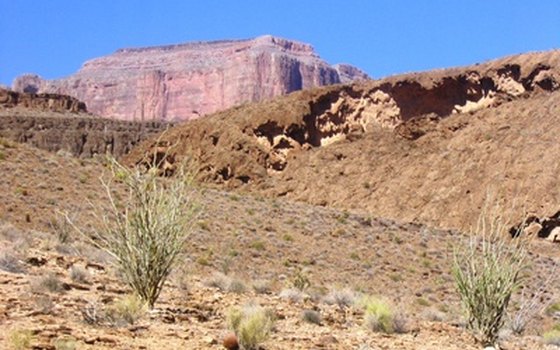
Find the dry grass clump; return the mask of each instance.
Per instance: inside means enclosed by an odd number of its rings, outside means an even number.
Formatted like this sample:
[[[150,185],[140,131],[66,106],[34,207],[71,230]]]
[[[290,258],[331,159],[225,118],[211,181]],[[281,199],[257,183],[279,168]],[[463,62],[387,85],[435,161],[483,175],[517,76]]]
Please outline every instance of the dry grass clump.
[[[226,292],[230,292],[240,294],[244,293],[248,289],[244,281],[238,278],[226,275],[220,272],[216,272],[204,283],[210,287],[217,288],[221,290]]]
[[[366,327],[372,331],[386,333],[405,333],[407,330],[407,320],[403,313],[395,311],[389,303],[379,298],[371,296],[366,296],[356,303],[363,307],[364,311],[364,322]]]
[[[256,294],[267,294],[271,293],[272,289],[271,282],[268,280],[259,279],[252,282],[252,287]]]
[[[23,329],[15,329],[10,332],[8,336],[8,340],[9,348],[15,350],[25,350],[31,348],[31,344],[34,340],[34,336],[31,330]]]
[[[321,315],[318,311],[312,310],[304,310],[301,316],[302,320],[308,323],[314,324],[317,325],[321,325],[322,321]]]
[[[79,283],[86,284],[90,282],[91,275],[90,275],[89,271],[82,267],[77,265],[74,265],[70,268],[69,273],[70,277],[72,281]]]
[[[336,305],[340,308],[350,307],[355,304],[357,298],[355,292],[349,289],[345,288],[346,289],[333,289],[324,297],[323,301],[330,305]]]
[[[554,329],[548,331],[543,334],[544,343],[553,345],[560,346],[560,330],[559,328],[558,330],[556,326]]]
[[[300,290],[295,288],[287,288],[282,290],[279,294],[280,298],[287,300],[293,303],[299,303],[303,301],[307,296],[307,294]]]
[[[7,272],[14,273],[25,273],[26,269],[19,258],[15,255],[6,251],[2,251],[0,254],[0,270],[3,270]]]
[[[52,293],[61,293],[65,290],[62,280],[53,273],[49,273],[46,275],[38,278],[32,281],[30,285],[31,291],[36,294],[45,293],[49,292]]]
[[[274,326],[275,318],[272,312],[256,305],[249,305],[242,308],[234,308],[230,310],[227,316],[227,322],[228,326],[236,335],[242,349],[247,350],[254,350],[259,349],[260,345],[269,338]]]
[[[55,350],[75,350],[77,347],[77,342],[75,338],[70,336],[60,336],[52,341],[52,345],[54,346]]]
[[[136,323],[146,312],[146,304],[144,300],[134,294],[128,294],[112,302],[105,311],[105,316],[110,323],[115,326],[132,325]]]

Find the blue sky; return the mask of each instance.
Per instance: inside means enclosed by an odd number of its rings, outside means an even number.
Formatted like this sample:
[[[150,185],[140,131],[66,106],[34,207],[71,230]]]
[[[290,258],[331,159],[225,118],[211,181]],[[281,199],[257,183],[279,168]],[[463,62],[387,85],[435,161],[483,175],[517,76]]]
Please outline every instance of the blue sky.
[[[361,68],[375,78],[398,73],[469,64],[516,53],[560,48],[560,0],[528,0],[431,0],[422,1],[386,0],[299,0],[177,1],[71,0],[28,1],[22,0],[0,0],[0,84],[10,85],[13,79],[22,73],[33,72],[47,78],[63,77],[76,71],[85,60],[111,53],[119,48],[158,45],[192,41],[247,38],[270,34],[311,43],[321,57],[331,63],[351,63]]]

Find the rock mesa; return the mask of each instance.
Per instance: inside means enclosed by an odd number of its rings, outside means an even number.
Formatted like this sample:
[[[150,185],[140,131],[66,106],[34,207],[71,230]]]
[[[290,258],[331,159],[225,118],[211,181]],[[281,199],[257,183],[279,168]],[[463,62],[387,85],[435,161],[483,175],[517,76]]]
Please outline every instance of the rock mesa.
[[[87,61],[77,73],[66,78],[54,80],[44,80],[35,75],[24,75],[14,80],[13,90],[22,92],[67,94],[85,102],[90,112],[105,117],[128,120],[187,120],[243,103],[259,101],[298,90],[339,83],[368,79],[365,73],[354,67],[344,64],[331,66],[320,58],[311,46],[307,44],[270,36],[264,36],[249,40],[203,42],[143,48],[120,49],[113,54]]]

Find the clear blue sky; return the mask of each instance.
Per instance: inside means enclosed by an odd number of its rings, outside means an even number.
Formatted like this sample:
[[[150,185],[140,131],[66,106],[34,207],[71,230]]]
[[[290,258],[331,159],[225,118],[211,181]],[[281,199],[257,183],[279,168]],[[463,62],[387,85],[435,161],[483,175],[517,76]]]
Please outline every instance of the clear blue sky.
[[[270,34],[311,43],[322,58],[333,64],[343,62],[354,64],[374,77],[379,77],[404,72],[468,64],[526,51],[546,50],[560,47],[560,0],[431,0],[334,0],[237,0],[160,1],[134,0],[0,0],[0,84],[10,85],[15,76],[32,71],[46,78],[63,77],[76,71],[85,60],[109,54],[121,47],[146,46],[205,40],[249,38],[265,34]]]

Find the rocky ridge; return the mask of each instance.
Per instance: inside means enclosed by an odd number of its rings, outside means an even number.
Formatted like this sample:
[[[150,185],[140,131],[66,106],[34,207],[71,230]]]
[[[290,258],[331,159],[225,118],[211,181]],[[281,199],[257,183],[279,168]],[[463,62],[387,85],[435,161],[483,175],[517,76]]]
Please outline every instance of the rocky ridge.
[[[14,80],[13,89],[17,91],[61,93],[73,96],[85,102],[91,112],[104,117],[131,120],[179,120],[192,119],[239,104],[264,100],[298,90],[369,78],[366,74],[354,67],[347,65],[330,66],[318,56],[310,45],[271,36],[263,36],[251,40],[221,41],[193,43],[143,48],[121,49],[111,55],[90,60],[74,75],[58,80],[44,80],[35,75],[25,75]]]
[[[365,209],[385,216],[462,228],[472,223],[473,217],[482,204],[487,189],[493,184],[507,192],[504,198],[511,202],[521,182],[526,186],[538,177],[541,184],[553,182],[554,173],[542,159],[552,155],[547,140],[555,134],[560,76],[560,50],[514,56],[472,66],[396,76],[375,81],[303,91],[265,103],[239,107],[176,127],[166,135],[172,144],[181,140],[175,151],[179,157],[191,151],[200,160],[202,177],[205,181],[230,188],[239,188],[302,200],[316,204]],[[551,198],[552,193],[525,189],[523,193],[530,193],[533,209],[555,212]],[[145,154],[152,154],[153,142],[147,142],[130,154],[129,162],[141,162]],[[537,139],[529,129],[541,130]],[[509,183],[503,176],[520,180]],[[534,165],[530,157],[542,160]],[[530,146],[527,152],[519,148]]]

